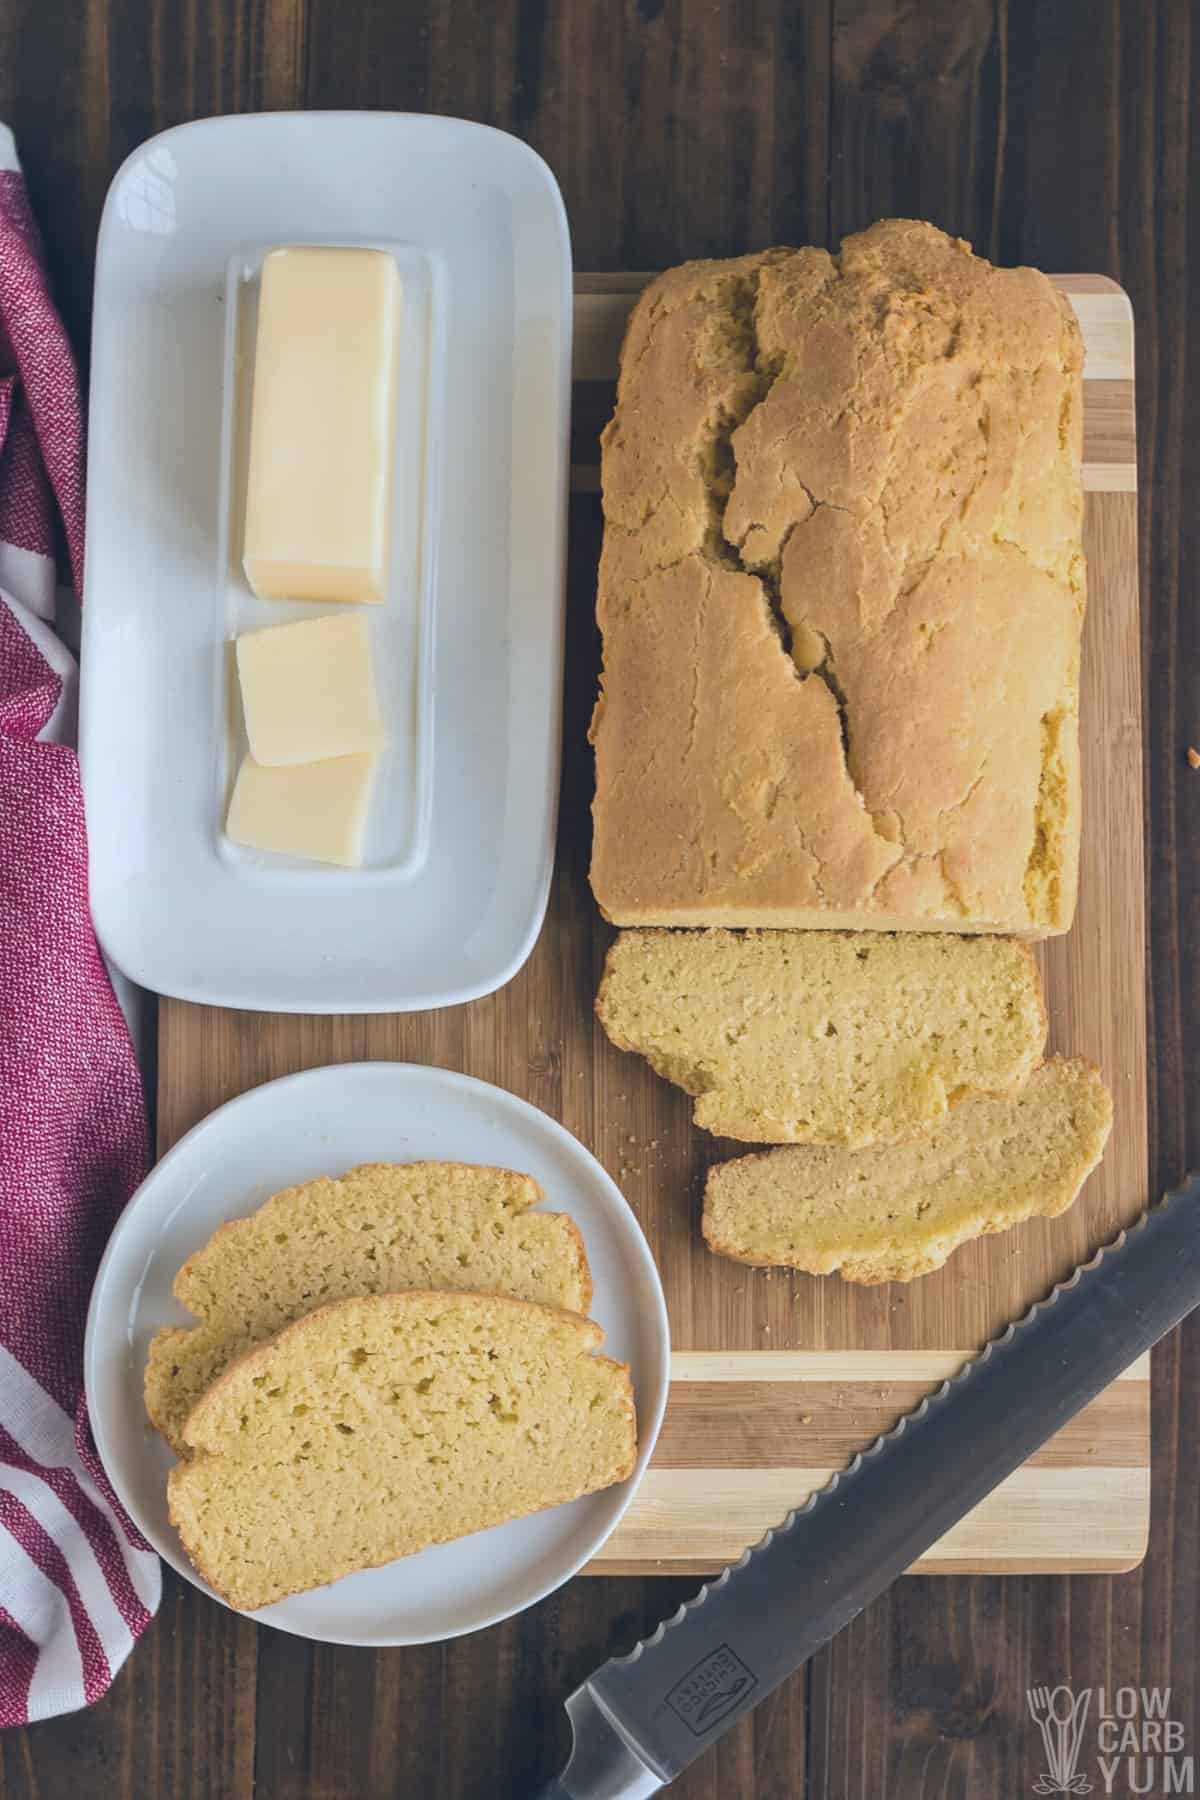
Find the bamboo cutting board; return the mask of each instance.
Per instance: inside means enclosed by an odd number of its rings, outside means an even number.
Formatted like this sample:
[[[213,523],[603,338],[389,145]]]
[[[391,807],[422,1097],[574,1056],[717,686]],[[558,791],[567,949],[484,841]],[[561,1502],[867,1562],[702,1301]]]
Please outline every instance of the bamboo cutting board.
[[[472,1005],[424,1015],[343,1018],[252,1015],[164,1000],[160,1010],[159,1149],[242,1089],[305,1066],[366,1058],[396,1058],[457,1068],[515,1091],[560,1119],[607,1164],[641,1219],[664,1276],[674,1347],[671,1398],[658,1449],[631,1509],[593,1568],[598,1572],[707,1572],[735,1556],[1144,1206],[1148,1197],[1141,739],[1132,316],[1125,294],[1104,276],[1055,277],[1079,314],[1086,344],[1084,462],[1089,593],[1082,697],[1085,818],[1079,911],[1072,933],[1041,948],[1054,1049],[1097,1060],[1115,1092],[1116,1122],[1105,1161],[1070,1214],[963,1247],[946,1268],[914,1284],[865,1289],[782,1271],[761,1272],[711,1256],[699,1241],[699,1206],[706,1166],[742,1149],[692,1131],[690,1100],[606,1043],[591,1009],[609,930],[598,917],[586,883],[592,762],[585,739],[600,657],[592,610],[600,533],[597,435],[610,412],[623,321],[645,275],[577,277],[567,677],[558,865],[546,925],[531,960],[507,989]],[[917,1567],[928,1572],[1118,1571],[1144,1553],[1149,1515],[1149,1358],[1143,1358],[929,1553]]]

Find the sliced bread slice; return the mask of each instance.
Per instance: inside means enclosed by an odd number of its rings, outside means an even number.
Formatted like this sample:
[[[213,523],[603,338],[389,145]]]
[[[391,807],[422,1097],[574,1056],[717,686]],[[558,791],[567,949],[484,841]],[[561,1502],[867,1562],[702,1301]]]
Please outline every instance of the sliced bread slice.
[[[628,1478],[636,1460],[636,1422],[628,1367],[593,1353],[604,1337],[599,1325],[576,1315],[497,1295],[411,1291],[338,1302],[310,1314],[235,1362],[198,1403],[184,1427],[193,1458],[174,1467],[168,1480],[170,1516],[198,1573],[235,1608],[252,1610],[347,1574],[577,1497]]]
[[[1017,1095],[976,1097],[957,1108],[925,1137],[883,1149],[785,1148],[736,1159],[708,1171],[702,1232],[713,1251],[747,1263],[786,1266],[816,1274],[837,1272],[848,1281],[865,1284],[909,1280],[937,1268],[964,1242],[1037,1216],[1053,1218],[1067,1209],[1101,1158],[1112,1121],[1112,1099],[1099,1072],[1085,1060],[1049,1058]]]
[[[591,1302],[591,1281],[581,1234],[567,1215],[531,1211],[544,1195],[532,1177],[508,1170],[456,1163],[363,1164],[339,1178],[323,1177],[280,1192],[247,1218],[226,1224],[184,1264],[174,1282],[174,1295],[202,1322],[194,1329],[166,1328],[152,1339],[143,1383],[149,1418],[179,1455],[185,1454],[182,1424],[200,1396],[234,1358],[313,1309],[332,1300],[414,1287],[498,1292],[583,1313]]]
[[[997,937],[772,930],[632,931],[621,932],[609,951],[596,1006],[605,1030],[617,1047],[638,1051],[660,1073],[695,1097],[694,1122],[710,1132],[750,1142],[866,1145],[899,1141],[923,1132],[969,1093],[1014,1091],[1028,1078],[1045,1048],[1046,1018],[1037,966],[1025,945]]]

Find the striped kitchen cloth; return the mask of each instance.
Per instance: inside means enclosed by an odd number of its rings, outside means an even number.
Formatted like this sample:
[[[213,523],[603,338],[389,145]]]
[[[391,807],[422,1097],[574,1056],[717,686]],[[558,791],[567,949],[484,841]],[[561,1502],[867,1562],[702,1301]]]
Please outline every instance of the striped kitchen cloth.
[[[88,905],[86,837],[74,737],[76,664],[56,630],[56,540],[60,531],[77,591],[83,562],[83,431],[77,380],[69,346],[48,289],[40,243],[10,134],[0,126],[0,1725],[22,1724],[72,1710],[103,1695],[161,1598],[159,1565],[114,1498],[94,1456],[82,1402],[82,1335],[91,1280],[112,1224],[148,1165],[144,1100],[132,1046],[93,935]]]

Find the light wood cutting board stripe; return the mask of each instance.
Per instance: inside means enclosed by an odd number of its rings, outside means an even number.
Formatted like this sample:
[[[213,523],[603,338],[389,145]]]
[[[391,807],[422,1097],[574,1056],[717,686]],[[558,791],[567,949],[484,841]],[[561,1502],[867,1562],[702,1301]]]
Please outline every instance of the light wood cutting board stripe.
[[[843,1466],[859,1449],[887,1431],[932,1391],[926,1382],[906,1382],[895,1374],[884,1384],[865,1386],[836,1381],[691,1383],[674,1387],[654,1457],[655,1468],[685,1469],[798,1467],[811,1464]],[[1146,1457],[1146,1384],[1116,1382],[1033,1455],[1033,1466],[1071,1467],[1096,1457],[1113,1466],[1138,1467]]]
[[[1144,1556],[1148,1526],[1149,1468],[1091,1465],[1062,1469],[1026,1465],[1002,1484],[913,1566],[912,1573],[1124,1571]],[[670,1470],[653,1464],[593,1573],[713,1573],[739,1556],[831,1478],[832,1468]],[[681,1541],[689,1547],[685,1558],[677,1554]]]
[[[695,1469],[839,1467],[933,1393],[969,1359],[963,1354],[932,1352],[718,1353],[679,1353],[673,1357],[669,1405],[653,1459],[655,1469]],[[1034,1455],[1030,1466],[1064,1468],[1087,1464],[1092,1457],[1110,1466],[1139,1467],[1147,1455],[1146,1408],[1150,1358],[1143,1357]]]
[[[919,1349],[869,1350],[840,1349],[832,1350],[740,1351],[674,1351],[671,1356],[671,1388],[691,1382],[717,1383],[826,1381],[848,1384],[878,1384],[892,1379],[931,1385],[954,1376],[975,1353],[967,1350],[923,1350]],[[1150,1357],[1148,1353],[1133,1361],[1116,1380],[1121,1383],[1148,1383],[1150,1376]]]

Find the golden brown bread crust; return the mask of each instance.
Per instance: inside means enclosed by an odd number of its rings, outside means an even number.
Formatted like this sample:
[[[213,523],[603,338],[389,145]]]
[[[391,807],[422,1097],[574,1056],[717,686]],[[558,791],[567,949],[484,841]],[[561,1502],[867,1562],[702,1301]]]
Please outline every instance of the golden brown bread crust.
[[[811,249],[684,265],[657,279],[634,308],[623,352],[617,409],[602,446],[606,527],[598,599],[605,665],[592,730],[597,769],[592,885],[603,912],[617,924],[803,925],[1005,931],[1033,937],[1067,930],[1074,910],[1080,813],[1076,714],[1085,577],[1081,546],[1082,342],[1070,305],[1033,269],[998,270],[928,224],[887,220],[845,241],[839,258]]]

